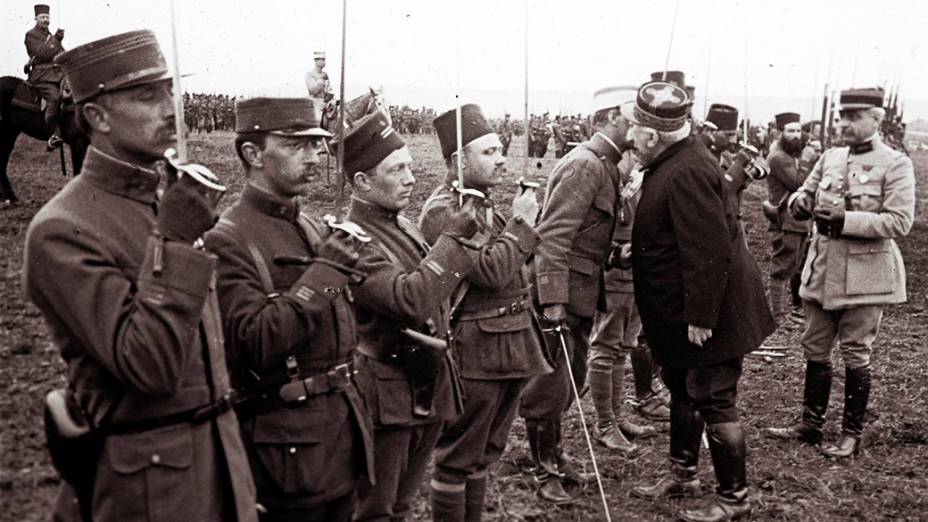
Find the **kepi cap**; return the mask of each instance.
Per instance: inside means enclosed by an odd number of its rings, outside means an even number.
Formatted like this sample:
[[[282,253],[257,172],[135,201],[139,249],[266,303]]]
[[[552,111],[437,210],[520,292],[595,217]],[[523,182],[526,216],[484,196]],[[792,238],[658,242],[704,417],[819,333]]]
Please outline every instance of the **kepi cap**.
[[[778,130],[783,130],[787,124],[800,122],[800,116],[798,113],[790,112],[786,112],[784,113],[780,113],[775,115],[776,126]]]
[[[170,79],[164,57],[153,32],[148,30],[143,30],[119,34],[91,42],[62,53],[55,57],[54,62],[61,66],[71,88],[73,101],[78,104],[100,94]]]
[[[395,151],[404,147],[405,143],[392,126],[386,115],[379,111],[375,111],[374,113],[364,116],[344,138],[344,158],[345,164],[343,171],[348,178],[359,172],[365,172],[376,166]],[[333,152],[342,146],[341,140],[332,142]]]
[[[638,87],[634,86],[615,86],[602,88],[594,92],[592,101],[591,112],[594,114],[600,111],[619,107],[628,102],[634,100],[637,94]]]
[[[657,81],[646,83],[639,88],[635,101],[624,104],[621,109],[624,117],[635,124],[653,128],[659,131],[674,131],[683,127],[689,116],[691,104],[684,88],[668,82]]]
[[[277,135],[290,136],[303,136],[332,137],[330,133],[321,128],[311,100],[307,98],[278,98],[256,97],[237,101],[235,107],[236,133],[244,133],[263,132]]]
[[[494,132],[483,115],[479,106],[475,104],[466,104],[461,107],[462,133],[462,147],[466,145],[475,139]],[[452,109],[435,118],[432,123],[438,136],[442,151],[443,157],[448,158],[457,150],[456,110]]]
[[[839,110],[860,110],[883,106],[885,91],[879,87],[872,87],[870,88],[852,88],[841,91],[839,102]]]
[[[733,131],[737,130],[738,122],[738,109],[727,104],[711,104],[707,113],[706,121],[714,124],[717,130],[724,131]]]
[[[314,59],[326,59],[326,56],[325,51],[316,51],[313,53]]]

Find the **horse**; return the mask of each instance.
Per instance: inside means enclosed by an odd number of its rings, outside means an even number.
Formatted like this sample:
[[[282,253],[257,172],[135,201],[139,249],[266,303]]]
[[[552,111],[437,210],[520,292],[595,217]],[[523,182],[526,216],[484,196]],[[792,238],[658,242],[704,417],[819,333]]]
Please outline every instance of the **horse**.
[[[21,78],[5,76],[0,78],[0,206],[7,206],[15,203],[17,199],[7,174],[7,167],[18,136],[23,133],[35,139],[47,141],[51,135],[51,130],[46,127],[43,111],[37,96]],[[85,154],[89,144],[89,137],[78,127],[75,108],[67,91],[67,86],[63,84],[59,112],[59,126],[62,140],[70,147],[72,167],[75,176],[80,173]],[[63,150],[61,154],[62,168],[65,171]]]
[[[384,101],[382,91],[369,87],[369,91],[347,102],[345,112],[345,131],[354,128],[354,123],[366,115],[380,111],[392,124],[389,111]],[[335,100],[328,102],[323,110],[321,126],[338,138],[343,134],[338,127],[339,117],[339,100]]]

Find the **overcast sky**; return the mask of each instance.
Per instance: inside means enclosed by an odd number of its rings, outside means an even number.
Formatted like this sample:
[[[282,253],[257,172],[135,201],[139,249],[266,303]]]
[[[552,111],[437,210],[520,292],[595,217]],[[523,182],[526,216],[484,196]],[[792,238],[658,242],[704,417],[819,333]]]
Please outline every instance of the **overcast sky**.
[[[669,68],[685,70],[688,83],[696,86],[696,113],[702,112],[705,101],[730,103],[756,119],[769,119],[775,111],[795,110],[807,118],[819,112],[824,83],[836,87],[901,84],[907,119],[928,118],[926,48],[928,5],[914,0],[844,1],[756,0],[680,1],[675,32],[670,46],[676,0],[624,1],[554,0],[480,0],[460,1],[348,0],[346,79],[350,98],[366,86],[384,86],[388,104],[428,105],[440,111],[453,107],[458,85],[465,101],[479,102],[491,116],[511,111],[517,117],[523,113],[526,26],[528,30],[529,97],[532,112],[587,112],[592,92],[603,86],[641,84],[651,71],[663,69],[670,48]],[[313,50],[327,51],[328,72],[338,90],[342,3],[337,0],[176,0],[181,71],[194,74],[183,81],[185,90],[247,95],[303,95],[303,75],[312,65]],[[146,0],[50,0],[53,28],[66,28],[65,48],[117,33],[142,28],[154,29],[170,63],[172,50],[169,3]],[[4,0],[0,24],[0,74],[21,75],[26,56],[22,35],[34,24],[31,0]]]

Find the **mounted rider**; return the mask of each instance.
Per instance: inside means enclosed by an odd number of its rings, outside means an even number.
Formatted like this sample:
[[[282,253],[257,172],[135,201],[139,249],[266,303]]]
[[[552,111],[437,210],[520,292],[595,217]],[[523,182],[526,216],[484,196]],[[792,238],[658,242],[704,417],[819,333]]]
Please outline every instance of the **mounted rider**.
[[[326,63],[325,51],[316,51],[314,54],[314,67],[305,75],[304,79],[308,92],[308,94],[314,105],[316,113],[321,115],[324,111],[326,104],[334,98],[328,74],[324,70]]]
[[[49,151],[60,146],[62,142],[60,136],[57,122],[58,112],[58,104],[60,93],[60,83],[63,78],[63,74],[53,62],[54,57],[65,50],[61,44],[64,34],[64,30],[60,28],[53,34],[49,31],[50,19],[50,6],[43,4],[35,4],[34,9],[36,25],[25,34],[25,45],[30,59],[24,68],[28,82],[42,97],[46,101],[45,114],[46,127],[51,130],[52,134],[48,141]]]

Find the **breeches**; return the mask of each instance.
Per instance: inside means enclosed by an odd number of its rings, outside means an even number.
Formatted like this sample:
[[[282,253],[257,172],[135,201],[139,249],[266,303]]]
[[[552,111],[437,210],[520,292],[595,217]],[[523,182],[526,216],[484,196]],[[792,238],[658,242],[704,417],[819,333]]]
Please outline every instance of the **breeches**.
[[[694,368],[673,368],[661,367],[661,378],[670,392],[672,403],[680,403],[698,412],[709,425],[727,422],[734,422],[740,420],[736,404],[737,387],[742,371],[743,357],[738,356],[712,365]]]
[[[770,279],[785,281],[802,268],[802,262],[805,255],[805,246],[808,240],[805,233],[786,231],[771,231],[772,253]]]
[[[359,487],[359,503],[355,517],[356,521],[368,520],[375,521],[401,520],[409,514],[411,501],[419,487],[424,476],[429,458],[442,431],[443,423],[436,422],[419,426],[396,428],[376,428],[374,435],[376,486],[371,486],[365,480]]]
[[[592,336],[590,342],[590,357],[591,361],[602,358],[614,360],[626,355],[638,346],[638,336],[641,330],[641,322],[635,302],[633,293],[611,293],[607,296],[609,312],[597,312],[592,330]]]
[[[563,345],[557,347],[557,363],[552,373],[532,377],[527,384],[521,400],[519,415],[526,419],[559,419],[562,413],[570,407],[574,399],[574,394],[570,380],[570,372],[567,364],[572,371],[578,393],[583,388],[587,371],[587,360],[589,349],[589,339],[592,326],[592,319],[568,314],[567,322],[570,329],[563,334],[567,352],[565,356]]]
[[[801,338],[801,343],[806,359],[817,362],[829,362],[836,338],[846,366],[851,369],[869,365],[872,348],[872,344],[877,336],[882,316],[882,306],[876,305],[864,306],[832,311],[826,311],[817,303],[804,299],[803,304],[807,319],[806,329]]]
[[[526,379],[483,380],[463,379],[465,393],[464,412],[456,419],[445,427],[437,445],[435,462],[437,479],[442,482],[462,485],[469,476],[482,473],[499,459],[504,451],[510,429],[516,414],[520,398]]]

